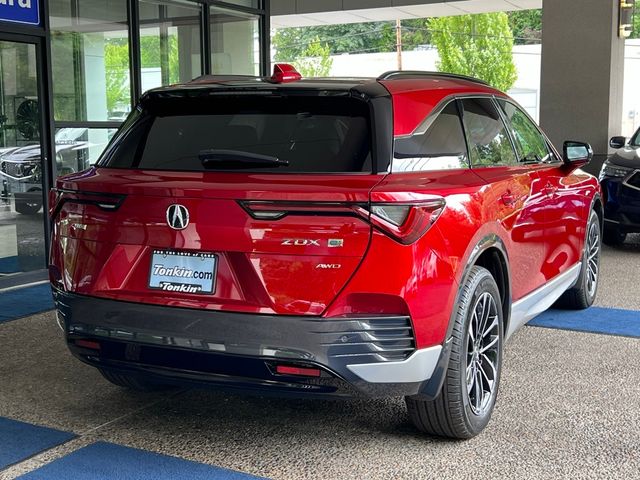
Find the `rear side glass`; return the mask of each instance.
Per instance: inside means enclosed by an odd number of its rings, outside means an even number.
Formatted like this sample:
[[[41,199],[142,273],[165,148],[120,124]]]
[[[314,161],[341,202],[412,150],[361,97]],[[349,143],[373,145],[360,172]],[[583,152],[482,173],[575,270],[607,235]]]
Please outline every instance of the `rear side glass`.
[[[119,141],[111,153],[100,161],[100,166],[152,170],[187,171],[248,171],[290,173],[356,173],[372,171],[371,130],[368,105],[364,102],[343,96],[330,97],[314,96],[262,96],[238,95],[233,97],[156,99],[146,105],[140,118]],[[255,157],[266,157],[289,163],[281,166],[256,166]],[[216,162],[221,151],[228,158],[223,162]]]
[[[472,167],[501,166],[512,166],[518,163],[506,128],[492,99],[485,98],[462,99],[464,111],[463,119],[469,146],[471,163]]]
[[[538,129],[528,116],[512,103],[501,100],[497,100],[504,113],[513,135],[520,162],[532,163],[548,161],[550,157],[550,153],[546,141]]]
[[[402,138],[396,139],[394,150],[393,172],[402,172],[447,170],[465,168],[469,167],[466,144],[461,122],[455,101],[448,104],[436,117],[426,131]]]

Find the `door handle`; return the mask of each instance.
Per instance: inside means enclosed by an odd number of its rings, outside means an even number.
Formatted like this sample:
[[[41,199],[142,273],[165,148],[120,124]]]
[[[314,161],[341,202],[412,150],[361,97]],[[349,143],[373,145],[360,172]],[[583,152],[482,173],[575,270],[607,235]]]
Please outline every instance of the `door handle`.
[[[513,206],[516,202],[516,197],[509,191],[504,193],[501,197],[502,202],[507,206]]]

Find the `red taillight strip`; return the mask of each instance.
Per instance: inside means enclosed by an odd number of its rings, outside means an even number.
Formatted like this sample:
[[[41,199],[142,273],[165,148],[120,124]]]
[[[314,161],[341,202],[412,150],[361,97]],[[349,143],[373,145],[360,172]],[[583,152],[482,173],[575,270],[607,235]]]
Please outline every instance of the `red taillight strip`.
[[[279,201],[238,201],[239,205],[253,218],[259,220],[278,220],[283,218],[288,215],[298,215],[309,216],[313,215],[326,216],[363,216],[359,210],[365,211],[368,217],[367,205],[362,203],[338,202],[301,202]]]
[[[53,221],[57,216],[65,203],[72,203],[88,205],[93,205],[105,211],[115,211],[120,208],[126,196],[122,194],[105,193],[85,191],[79,191],[60,189],[52,189],[50,199],[50,217]]]
[[[444,209],[445,201],[443,197],[431,196],[427,199],[407,202],[375,202],[370,205],[365,203],[315,202],[261,201],[238,201],[239,205],[253,218],[257,220],[279,220],[289,215],[353,216],[361,218],[378,230],[402,244],[407,245],[415,242],[424,235],[437,219]],[[396,225],[379,216],[372,212],[375,206],[404,207],[409,207],[408,213],[401,225]]]

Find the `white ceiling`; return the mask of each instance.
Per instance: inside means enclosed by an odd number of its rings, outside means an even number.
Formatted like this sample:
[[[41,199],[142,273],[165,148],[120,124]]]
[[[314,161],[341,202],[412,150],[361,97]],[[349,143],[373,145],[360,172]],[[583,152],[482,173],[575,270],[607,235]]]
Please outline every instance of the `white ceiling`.
[[[287,4],[283,3],[273,10],[286,13],[271,16],[271,27],[277,28],[368,22],[418,18],[461,15],[463,14],[534,9],[542,8],[542,0],[448,0],[437,3],[419,3],[414,0],[407,0],[408,5],[403,5],[404,1],[393,1],[394,6],[388,7],[351,9],[351,10],[336,9],[335,11],[309,11],[307,2],[303,13],[295,13],[298,7],[297,2],[289,0]],[[313,2],[319,6],[318,10],[327,10],[321,6],[323,2]],[[278,2],[280,0],[272,0],[272,5]],[[372,4],[381,3],[372,0]],[[359,3],[366,4],[366,0]]]

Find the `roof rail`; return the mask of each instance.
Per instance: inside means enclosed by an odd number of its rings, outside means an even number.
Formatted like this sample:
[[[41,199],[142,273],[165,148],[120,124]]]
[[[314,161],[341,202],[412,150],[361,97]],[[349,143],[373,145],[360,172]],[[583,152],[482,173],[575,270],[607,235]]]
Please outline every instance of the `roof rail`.
[[[490,86],[487,82],[476,78],[464,75],[444,72],[418,71],[389,71],[384,73],[378,77],[378,80],[389,80],[399,78],[413,78],[436,77],[464,80],[485,85]]]

